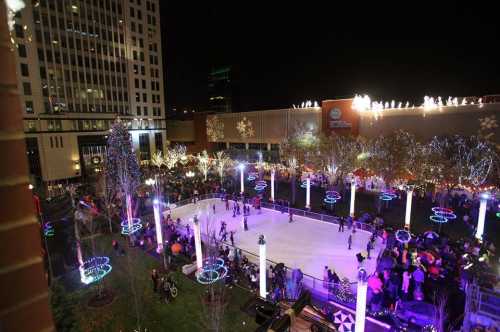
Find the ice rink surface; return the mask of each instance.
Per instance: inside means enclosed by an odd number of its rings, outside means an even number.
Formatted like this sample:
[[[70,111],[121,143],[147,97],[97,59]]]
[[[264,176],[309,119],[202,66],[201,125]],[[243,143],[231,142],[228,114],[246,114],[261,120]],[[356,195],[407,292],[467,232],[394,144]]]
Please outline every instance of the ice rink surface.
[[[352,249],[348,250],[347,238],[350,232],[346,225],[344,232],[338,232],[338,225],[294,215],[293,222],[289,224],[289,214],[263,208],[260,215],[252,206],[250,214],[247,218],[249,231],[243,231],[243,216],[239,215],[234,218],[232,208],[234,202],[230,200],[230,210],[226,211],[224,202],[219,199],[208,199],[173,209],[170,214],[174,220],[180,218],[183,225],[189,223],[192,227],[192,218],[196,214],[200,220],[202,233],[207,233],[207,224],[219,234],[220,225],[223,220],[227,223],[227,231],[235,231],[235,246],[257,255],[259,251],[258,238],[260,234],[264,234],[267,242],[267,259],[278,263],[282,263],[291,268],[299,268],[305,273],[322,280],[324,266],[327,266],[337,273],[340,278],[347,277],[351,282],[356,281],[358,265],[356,254],[360,252],[365,252],[371,233],[359,230],[353,235]],[[365,259],[363,265],[369,274],[376,269],[376,259],[382,247],[381,240],[377,238],[374,249],[370,252],[372,259]],[[215,215],[213,213],[213,204],[217,205]],[[240,208],[242,212],[242,205],[240,201]]]

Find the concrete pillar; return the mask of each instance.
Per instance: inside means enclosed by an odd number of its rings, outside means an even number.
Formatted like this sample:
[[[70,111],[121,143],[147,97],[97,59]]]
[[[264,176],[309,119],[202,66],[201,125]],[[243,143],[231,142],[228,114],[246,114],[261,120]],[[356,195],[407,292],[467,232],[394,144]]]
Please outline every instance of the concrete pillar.
[[[34,213],[34,204],[32,194],[29,188],[29,179],[22,117],[23,113],[17,85],[15,53],[11,49],[10,37],[6,21],[7,15],[5,1],[0,1],[0,66],[2,74],[0,78],[0,109],[2,109],[2,119],[0,123],[0,150],[5,157],[0,165],[0,199],[1,203],[0,214],[0,242],[5,249],[0,256],[0,294],[4,295],[0,307],[0,320],[3,331],[51,331],[55,330],[49,305],[49,296],[41,252],[40,229],[39,223]]]

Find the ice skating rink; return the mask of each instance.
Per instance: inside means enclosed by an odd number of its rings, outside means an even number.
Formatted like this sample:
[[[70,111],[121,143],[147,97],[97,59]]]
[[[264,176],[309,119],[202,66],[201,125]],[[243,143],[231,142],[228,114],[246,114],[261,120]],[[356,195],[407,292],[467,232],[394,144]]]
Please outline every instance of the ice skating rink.
[[[275,262],[282,263],[291,268],[299,268],[305,273],[322,280],[324,266],[328,266],[341,277],[346,277],[352,282],[356,281],[358,263],[355,255],[365,250],[371,234],[357,229],[353,236],[352,249],[348,250],[347,238],[350,233],[346,225],[344,232],[338,232],[338,225],[293,215],[294,222],[289,223],[289,214],[263,208],[260,215],[252,206],[250,214],[247,218],[249,231],[243,231],[243,216],[239,215],[234,218],[232,208],[234,202],[230,200],[230,210],[226,211],[224,202],[219,199],[208,199],[195,203],[172,209],[171,214],[174,221],[179,217],[183,226],[188,222],[192,228],[191,218],[196,214],[200,220],[202,233],[206,233],[208,222],[213,230],[214,228],[218,236],[221,221],[227,222],[227,231],[234,231],[235,246],[257,255],[259,254],[258,240],[259,234],[264,234],[267,242],[267,258]],[[369,274],[376,269],[376,259],[382,247],[380,239],[376,239],[375,247],[371,252],[371,260],[365,259],[363,265]],[[215,215],[213,213],[213,204],[217,205]],[[240,202],[240,208],[242,213],[242,206]],[[229,242],[229,234],[226,241]]]

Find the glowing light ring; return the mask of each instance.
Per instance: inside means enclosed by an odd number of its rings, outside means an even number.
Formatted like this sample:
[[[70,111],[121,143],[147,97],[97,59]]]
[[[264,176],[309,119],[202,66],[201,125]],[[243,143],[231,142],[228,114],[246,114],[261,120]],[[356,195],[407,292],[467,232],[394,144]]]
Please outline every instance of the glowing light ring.
[[[43,226],[44,237],[53,237],[55,233],[52,223],[48,222]]]
[[[224,264],[224,260],[217,258],[214,263],[209,260],[206,260],[203,265],[203,267],[199,269],[196,273],[196,277],[198,282],[202,284],[211,284],[217,281],[222,279],[226,276],[228,271]]]
[[[453,210],[448,208],[440,207],[434,207],[430,209],[436,214],[441,213],[453,213]]]
[[[338,192],[334,191],[327,191],[326,190],[325,195],[326,196],[323,201],[328,204],[333,204],[340,200],[341,196]]]
[[[408,243],[411,239],[411,235],[408,231],[404,230],[397,230],[395,234],[396,239],[401,243]]]
[[[302,188],[306,188],[307,186],[307,180],[306,180],[302,181],[302,182],[300,186]]]
[[[256,189],[256,191],[260,191],[264,190],[267,186],[267,185],[266,181],[262,180],[258,180],[260,181],[256,181],[255,191]]]
[[[112,267],[109,263],[109,257],[103,256],[99,256],[97,257],[93,257],[85,262],[80,268],[81,282],[85,284],[89,284],[100,280],[112,271]]]
[[[124,235],[130,235],[135,233],[141,229],[142,229],[141,219],[139,218],[132,218],[132,226],[130,231],[129,229],[128,222],[127,220],[123,220],[121,223],[122,231],[120,232]]]
[[[391,191],[384,191],[386,192],[381,192],[380,195],[379,199],[386,201],[390,201],[396,198],[397,198],[397,194]]]
[[[247,178],[248,181],[254,181],[258,177],[256,173],[255,172],[251,172],[251,174],[250,172]]]
[[[431,221],[435,222],[436,223],[447,223],[448,219],[442,216],[438,215],[433,215],[429,217]]]
[[[454,213],[442,212],[435,212],[435,215],[443,217],[449,220],[452,220],[457,218],[457,217]]]

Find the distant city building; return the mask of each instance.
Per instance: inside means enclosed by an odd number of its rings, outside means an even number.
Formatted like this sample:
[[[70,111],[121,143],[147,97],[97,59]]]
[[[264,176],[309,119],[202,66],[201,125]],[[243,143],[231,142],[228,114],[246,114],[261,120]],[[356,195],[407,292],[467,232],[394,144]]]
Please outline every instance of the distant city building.
[[[210,73],[208,79],[208,98],[207,111],[212,112],[220,112],[227,113],[235,111],[235,82],[236,84],[234,68],[229,66],[224,67],[218,67],[213,69]]]
[[[46,182],[88,175],[99,172],[104,158],[107,134],[112,123],[118,116],[129,125],[134,146],[141,161],[148,161],[155,150],[163,151],[166,140],[159,6],[159,0],[109,0],[59,1],[26,1],[26,7],[16,16],[13,37],[15,43],[18,63],[18,85],[21,96],[30,171],[39,180]]]

